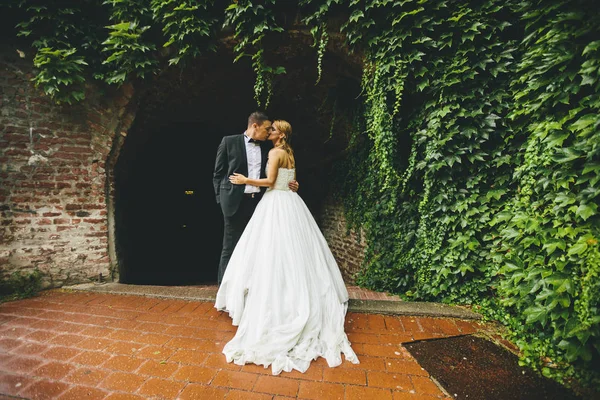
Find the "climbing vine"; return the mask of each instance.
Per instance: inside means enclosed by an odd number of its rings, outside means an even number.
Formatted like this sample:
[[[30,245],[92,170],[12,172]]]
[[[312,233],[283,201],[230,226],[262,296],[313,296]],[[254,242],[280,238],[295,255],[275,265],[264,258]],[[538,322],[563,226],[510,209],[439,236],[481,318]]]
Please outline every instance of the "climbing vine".
[[[285,73],[285,68],[280,66],[273,68],[266,63],[264,53],[263,40],[268,32],[283,32],[282,28],[277,25],[272,7],[275,6],[276,0],[268,0],[259,3],[247,0],[237,0],[226,8],[226,24],[235,27],[235,35],[239,40],[234,49],[237,54],[236,61],[245,56],[250,56],[252,60],[252,67],[256,75],[254,87],[255,98],[259,107],[268,108],[272,92],[271,76]]]
[[[363,267],[356,278],[359,285],[400,294],[406,298],[468,305],[507,326],[523,355],[520,361],[564,383],[599,386],[600,338],[600,216],[598,209],[600,182],[600,11],[593,0],[405,0],[311,0],[153,1],[85,0],[75,3],[64,0],[21,0],[17,5],[23,16],[17,27],[19,36],[31,40],[37,72],[33,82],[57,101],[70,103],[83,100],[85,83],[91,80],[117,85],[175,67],[216,48],[219,28],[230,29],[235,40],[234,62],[247,56],[256,75],[254,93],[258,106],[269,107],[273,75],[286,73],[284,68],[269,63],[268,38],[284,33],[283,14],[302,23],[313,38],[317,63],[317,85],[324,74],[323,63],[332,34],[343,36],[348,50],[363,57],[362,92],[345,160],[336,165],[334,188],[344,203],[350,227],[365,232],[367,245]]]
[[[600,287],[598,255],[599,219],[597,208],[600,176],[599,165],[599,25],[596,14],[584,16],[591,2],[582,1],[522,2],[515,1],[455,2],[390,2],[353,2],[344,28],[349,46],[365,50],[364,103],[364,129],[358,129],[347,163],[339,165],[337,190],[342,194],[351,226],[363,229],[367,236],[364,266],[357,278],[360,285],[401,294],[406,298],[472,305],[487,316],[507,325],[523,354],[521,362],[566,383],[573,379],[598,385],[600,377],[593,367],[600,359]],[[372,132],[392,132],[388,142]]]

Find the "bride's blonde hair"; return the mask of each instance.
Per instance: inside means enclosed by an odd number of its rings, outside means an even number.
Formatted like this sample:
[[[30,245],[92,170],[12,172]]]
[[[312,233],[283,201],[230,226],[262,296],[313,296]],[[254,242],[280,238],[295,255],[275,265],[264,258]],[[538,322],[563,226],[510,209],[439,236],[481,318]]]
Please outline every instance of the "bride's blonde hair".
[[[284,120],[276,120],[272,123],[278,130],[284,133],[285,137],[281,139],[279,147],[286,151],[288,155],[293,169],[295,166],[295,159],[293,150],[290,144],[292,132],[292,128],[290,123]]]

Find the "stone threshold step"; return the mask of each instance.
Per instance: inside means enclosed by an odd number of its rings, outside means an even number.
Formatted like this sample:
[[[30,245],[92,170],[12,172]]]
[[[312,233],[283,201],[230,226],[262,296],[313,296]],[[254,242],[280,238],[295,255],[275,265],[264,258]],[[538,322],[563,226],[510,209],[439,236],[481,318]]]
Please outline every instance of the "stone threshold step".
[[[412,302],[397,300],[377,300],[359,299],[350,297],[348,308],[349,312],[369,313],[378,314],[440,317],[464,319],[481,319],[482,316],[466,308],[431,302]],[[217,291],[217,286],[173,286],[139,285],[109,282],[101,284],[91,283],[80,284],[61,287],[65,290],[75,290],[114,294],[133,295],[194,301],[214,302]]]

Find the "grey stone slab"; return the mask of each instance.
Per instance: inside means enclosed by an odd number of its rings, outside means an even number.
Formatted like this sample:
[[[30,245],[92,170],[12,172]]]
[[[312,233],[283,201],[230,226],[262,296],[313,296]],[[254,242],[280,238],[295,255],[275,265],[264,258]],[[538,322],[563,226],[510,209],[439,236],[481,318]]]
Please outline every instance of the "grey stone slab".
[[[386,314],[395,315],[427,316],[432,317],[444,317],[464,319],[481,319],[482,316],[465,308],[438,303],[426,302],[391,301],[381,300],[368,300],[350,299],[348,306],[348,310],[353,312]]]
[[[62,289],[87,291],[113,294],[136,295],[141,295],[151,297],[178,299],[194,301],[215,301],[216,289],[208,288],[202,288],[189,286],[166,286],[144,285],[137,285],[114,283],[94,284],[96,283],[88,283],[69,286],[64,286]]]
[[[462,307],[452,306],[444,304],[428,302],[416,302],[381,300],[371,300],[349,299],[348,310],[352,312],[385,314],[394,315],[404,315],[457,318],[464,319],[481,319],[481,315]],[[103,284],[89,283],[62,287],[64,289],[128,295],[139,295],[153,297],[188,300],[193,301],[202,301],[215,302],[217,287],[173,286],[135,285],[108,282]]]

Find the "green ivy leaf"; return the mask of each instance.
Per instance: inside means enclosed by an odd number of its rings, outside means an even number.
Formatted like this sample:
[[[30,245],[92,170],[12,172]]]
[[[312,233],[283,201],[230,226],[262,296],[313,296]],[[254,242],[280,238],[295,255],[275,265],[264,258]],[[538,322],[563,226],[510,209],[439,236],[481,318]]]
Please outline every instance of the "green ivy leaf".
[[[596,203],[590,203],[586,204],[580,204],[578,208],[577,207],[576,215],[580,217],[585,221],[592,216],[597,214],[597,210],[598,206]]]

